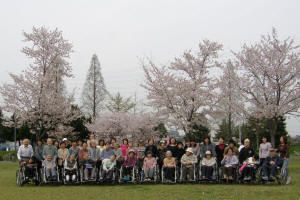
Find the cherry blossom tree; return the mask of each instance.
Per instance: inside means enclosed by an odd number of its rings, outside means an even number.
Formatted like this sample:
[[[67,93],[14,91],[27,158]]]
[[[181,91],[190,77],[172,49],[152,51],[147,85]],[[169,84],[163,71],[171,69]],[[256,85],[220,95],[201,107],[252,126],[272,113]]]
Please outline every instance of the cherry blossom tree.
[[[33,26],[32,33],[23,33],[25,38],[24,42],[29,43],[29,45],[24,47],[21,51],[31,60],[29,67],[20,74],[9,74],[12,79],[13,83],[9,84],[4,84],[0,89],[4,102],[1,109],[16,115],[19,126],[25,123],[30,127],[33,134],[36,134],[37,139],[43,138],[47,134],[50,136],[59,138],[66,134],[69,134],[72,130],[68,125],[70,121],[76,118],[80,113],[75,109],[71,109],[74,102],[73,95],[66,92],[63,81],[66,78],[72,77],[72,70],[68,60],[72,51],[72,44],[63,38],[62,32],[56,29],[50,30],[44,27],[37,28]]]
[[[190,132],[195,121],[206,126],[207,121],[206,117],[213,114],[213,108],[216,104],[216,79],[209,74],[210,70],[219,65],[218,61],[219,51],[223,48],[220,44],[206,40],[204,40],[199,45],[199,50],[194,54],[191,50],[187,51],[180,57],[175,58],[169,65],[160,67],[155,64],[151,60],[147,63],[143,65],[146,81],[142,86],[145,88],[148,94],[149,105],[154,108],[172,124],[185,131],[186,134]],[[203,116],[200,120],[199,116]]]
[[[275,135],[280,117],[290,114],[297,114],[300,104],[300,87],[299,83],[300,79],[300,58],[299,45],[296,45],[293,39],[289,38],[282,40],[279,39],[276,31],[274,28],[271,34],[263,35],[261,38],[260,42],[253,45],[244,45],[239,53],[234,53],[241,68],[239,73],[242,81],[240,81],[240,87],[247,106],[247,112],[252,116],[259,119],[261,118],[265,118],[269,120],[271,125],[270,130],[271,141],[274,146],[275,142]]]
[[[219,65],[222,70],[222,74],[219,78],[218,83],[218,89],[220,90],[218,94],[218,102],[215,109],[216,115],[214,116],[220,116],[223,120],[225,119],[228,125],[228,134],[231,139],[233,128],[233,122],[238,122],[242,120],[245,116],[244,112],[245,110],[244,103],[239,86],[241,81],[237,73],[238,69],[238,63],[235,63],[229,59],[225,64]],[[219,117],[215,117],[219,120]]]
[[[159,132],[154,130],[154,127],[158,125],[158,121],[156,117],[155,117],[149,113],[134,114],[126,112],[106,112],[99,117],[95,119],[93,123],[87,125],[88,129],[96,134],[100,138],[108,138],[114,137],[125,138],[130,137],[134,140],[154,138],[159,136]]]

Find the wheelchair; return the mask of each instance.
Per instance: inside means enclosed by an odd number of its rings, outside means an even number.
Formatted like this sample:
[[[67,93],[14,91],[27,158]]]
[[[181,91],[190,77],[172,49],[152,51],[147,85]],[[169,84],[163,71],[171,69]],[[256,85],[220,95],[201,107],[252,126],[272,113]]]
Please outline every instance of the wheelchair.
[[[219,176],[217,163],[216,163],[212,166],[213,168],[212,176],[209,178],[205,178],[205,179],[203,178],[202,169],[203,165],[202,167],[202,163],[200,160],[199,164],[198,177],[199,175],[198,179],[200,183],[206,182],[207,183],[218,183],[219,179]]]
[[[164,172],[165,167],[163,166],[162,165],[161,174],[161,183],[166,184],[164,183],[169,183],[174,184],[178,182],[178,178],[179,176],[178,171],[178,167],[179,166],[175,165],[174,170],[174,178],[171,180],[166,179],[165,174],[165,170]]]
[[[232,180],[228,179],[225,179],[224,177],[223,170],[223,166],[219,167],[218,168],[218,182],[221,183],[237,183],[238,181],[238,165],[233,165],[232,168],[233,172],[232,170]]]
[[[243,172],[240,171],[241,166],[242,167],[241,163],[239,166],[237,172],[238,170],[237,176],[238,174],[237,181],[237,182],[241,184],[250,183],[254,184],[258,182],[260,178],[260,175],[262,167],[257,163],[254,164],[246,167],[250,167],[253,173],[251,174],[250,178],[245,177]]]
[[[96,183],[97,183],[97,179],[98,171],[99,171],[95,164],[93,164],[91,170],[88,170],[88,178],[86,181],[84,174],[85,167],[82,164],[79,168],[79,181],[81,184]],[[94,177],[92,177],[92,173],[94,172]]]
[[[43,167],[40,169],[41,179],[41,184],[59,184],[61,183],[61,179],[58,166],[56,166],[55,169],[56,176],[56,180],[51,180],[47,179],[46,174],[46,169],[47,168]],[[53,174],[52,175],[53,177]]]
[[[119,174],[118,181],[120,184],[123,183],[133,183],[135,184],[139,183],[141,179],[140,176],[139,170],[137,166],[132,167],[130,175],[130,179],[129,180],[125,180],[124,177],[124,168],[126,168],[122,165],[119,171]]]
[[[113,185],[117,182],[118,178],[119,170],[115,167],[111,170],[113,170],[112,178],[110,180],[106,179],[102,176],[103,168],[101,165],[100,168],[98,171],[98,177],[97,182],[100,183],[112,183]]]
[[[271,179],[265,180],[263,178],[262,167],[258,170],[259,176],[259,183],[262,184],[268,184],[273,182],[277,182],[278,185],[286,185],[287,183],[288,178],[287,171],[286,167],[284,166],[277,166],[276,168],[277,172],[275,178],[276,179],[270,180]]]
[[[181,164],[180,169],[180,177],[179,179],[181,183],[188,182],[194,183],[197,182],[197,165],[195,164],[193,164],[193,179],[190,179],[190,175],[191,176],[188,172],[186,175],[188,177],[183,177],[183,164]]]
[[[21,187],[22,186],[25,184],[30,183],[34,183],[35,185],[39,185],[40,183],[40,175],[38,170],[38,166],[37,164],[33,164],[31,167],[33,168],[31,169],[33,173],[34,174],[30,174],[30,176],[26,177],[25,171],[27,166],[22,164],[18,170],[16,172],[16,184]]]
[[[67,179],[67,171],[63,166],[62,171],[62,181],[64,185],[71,184],[76,184],[80,183],[80,173],[78,169],[74,169],[75,171],[73,175],[77,176],[76,177],[74,181],[71,175],[69,178],[69,182]]]
[[[158,164],[156,165],[155,165],[153,174],[153,178],[150,182],[149,180],[148,183],[159,183],[160,179],[159,175],[160,171],[159,173],[159,168]],[[144,170],[141,170],[140,173],[139,179],[140,178],[139,182],[142,183],[146,183],[145,178],[146,178],[145,175]]]

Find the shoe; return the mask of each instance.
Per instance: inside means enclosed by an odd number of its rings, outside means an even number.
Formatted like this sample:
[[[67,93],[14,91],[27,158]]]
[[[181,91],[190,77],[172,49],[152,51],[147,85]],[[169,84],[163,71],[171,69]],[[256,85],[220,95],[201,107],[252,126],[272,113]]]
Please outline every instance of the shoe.
[[[286,185],[290,184],[291,180],[290,176],[287,177]]]

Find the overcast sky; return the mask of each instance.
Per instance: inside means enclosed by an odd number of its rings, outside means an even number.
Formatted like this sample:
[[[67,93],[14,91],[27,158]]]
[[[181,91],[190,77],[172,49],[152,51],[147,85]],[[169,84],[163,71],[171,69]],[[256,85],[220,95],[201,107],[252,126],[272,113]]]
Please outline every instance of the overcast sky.
[[[296,0],[242,0],[208,0],[204,1],[200,0],[121,0],[117,1],[111,0],[53,0],[49,1],[33,0],[18,1],[14,0],[0,0],[0,30],[1,34],[0,41],[0,84],[11,81],[7,73],[11,72],[18,73],[27,67],[28,61],[20,51],[24,45],[22,31],[30,32],[33,26],[44,26],[50,28],[57,28],[63,31],[63,36],[74,44],[74,52],[70,60],[73,67],[74,78],[66,82],[69,90],[76,88],[76,97],[79,98],[92,55],[96,53],[100,60],[103,74],[108,90],[113,93],[119,91],[125,96],[131,96],[135,94],[141,101],[145,99],[145,91],[139,86],[143,81],[143,75],[138,58],[147,56],[155,60],[155,62],[165,64],[188,49],[196,49],[200,40],[207,39],[218,41],[224,45],[223,57],[229,56],[230,50],[237,51],[243,43],[250,43],[259,40],[261,34],[270,33],[273,26],[277,28],[281,39],[291,35],[300,44],[300,1]],[[288,130],[291,135],[300,134],[298,130],[300,119],[288,119]]]

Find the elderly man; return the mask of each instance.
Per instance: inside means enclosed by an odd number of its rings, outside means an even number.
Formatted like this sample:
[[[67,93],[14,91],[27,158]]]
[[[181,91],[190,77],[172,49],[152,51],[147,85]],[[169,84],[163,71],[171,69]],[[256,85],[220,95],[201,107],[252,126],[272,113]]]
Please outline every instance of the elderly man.
[[[24,139],[23,141],[23,145],[20,146],[17,153],[18,160],[21,164],[21,162],[25,162],[29,160],[33,155],[34,154],[33,149],[31,145],[29,145],[29,141],[28,139]]]
[[[186,181],[187,173],[189,174],[189,181],[193,180],[194,178],[194,164],[198,163],[197,162],[197,157],[193,154],[193,150],[190,146],[190,148],[187,148],[186,153],[183,155],[181,159],[182,169],[181,181]]]
[[[282,158],[281,158],[276,154],[275,149],[271,148],[269,151],[269,156],[265,158],[262,168],[263,180],[268,181],[274,181],[276,176],[278,172],[278,169],[276,168],[280,168],[282,166],[283,162]]]
[[[47,141],[47,145],[44,146],[43,151],[43,159],[45,160],[48,155],[50,155],[52,159],[56,161],[58,154],[57,148],[53,145],[53,143],[52,139],[48,138]]]

